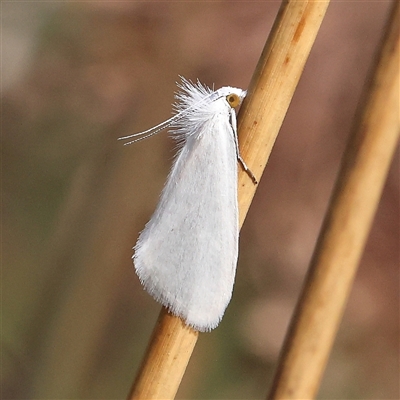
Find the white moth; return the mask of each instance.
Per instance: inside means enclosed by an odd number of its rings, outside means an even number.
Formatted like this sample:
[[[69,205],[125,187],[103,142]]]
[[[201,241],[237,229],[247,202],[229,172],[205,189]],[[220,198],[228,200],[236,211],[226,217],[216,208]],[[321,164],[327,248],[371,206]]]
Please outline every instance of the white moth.
[[[166,128],[171,128],[170,134],[181,144],[156,210],[137,241],[133,258],[137,275],[147,291],[158,301],[196,330],[209,331],[218,325],[231,298],[238,255],[238,241],[237,160],[256,184],[255,178],[240,156],[238,146],[235,107],[240,104],[247,92],[237,88],[224,87],[214,91],[198,82],[194,84],[182,78],[182,82],[178,85],[181,90],[176,96],[175,115],[168,120],[144,132],[120,138],[125,139],[134,138],[129,144],[153,135]]]

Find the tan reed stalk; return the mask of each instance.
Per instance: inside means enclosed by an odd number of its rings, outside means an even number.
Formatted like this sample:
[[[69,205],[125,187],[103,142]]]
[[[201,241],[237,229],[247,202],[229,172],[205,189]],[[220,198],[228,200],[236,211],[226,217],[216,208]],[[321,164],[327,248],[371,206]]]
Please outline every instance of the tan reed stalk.
[[[247,96],[241,108],[239,118],[239,138],[241,155],[257,178],[260,178],[266,164],[297,84],[327,8],[330,1],[290,0],[283,2],[252,79]],[[188,327],[178,318],[171,315],[163,308],[152,336],[145,356],[129,395],[127,399],[174,399],[198,336],[198,332]],[[239,170],[239,186],[238,190],[240,219],[241,227],[255,192],[256,187],[245,172]]]
[[[284,344],[277,371],[268,399],[313,399],[317,392],[353,281],[357,268],[380,197],[393,154],[397,144],[400,132],[399,119],[399,63],[400,55],[399,22],[399,4],[396,0],[394,5],[375,69],[359,108],[357,117],[350,137],[330,204],[308,272],[303,290],[298,303]]]

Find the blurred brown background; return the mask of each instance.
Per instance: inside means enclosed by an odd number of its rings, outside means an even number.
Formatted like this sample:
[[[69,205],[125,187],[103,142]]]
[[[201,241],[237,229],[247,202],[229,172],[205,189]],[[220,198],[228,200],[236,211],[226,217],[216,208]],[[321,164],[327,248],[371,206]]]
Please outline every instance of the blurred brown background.
[[[169,117],[178,74],[217,87],[229,85],[246,89],[279,7],[279,2],[109,2],[96,3],[2,2],[2,291],[2,399],[121,399],[126,396],[146,346],[160,308],[142,289],[131,264],[132,245],[155,207],[173,157],[173,142],[164,134],[125,148],[116,138],[151,127]],[[241,233],[241,251],[233,299],[219,328],[208,334],[202,333],[177,396],[182,399],[260,399],[266,396],[285,330],[314,247],[357,104],[390,8],[390,1],[332,1]],[[397,152],[337,340],[318,396],[322,399],[399,399],[399,158]]]

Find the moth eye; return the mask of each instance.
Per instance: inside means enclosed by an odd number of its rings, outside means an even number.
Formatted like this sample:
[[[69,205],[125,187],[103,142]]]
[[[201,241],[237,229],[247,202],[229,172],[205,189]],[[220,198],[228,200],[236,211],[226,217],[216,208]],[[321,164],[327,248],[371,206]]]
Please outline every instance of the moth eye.
[[[233,108],[237,107],[240,104],[241,100],[239,96],[235,94],[230,94],[226,96],[226,98],[230,106]]]

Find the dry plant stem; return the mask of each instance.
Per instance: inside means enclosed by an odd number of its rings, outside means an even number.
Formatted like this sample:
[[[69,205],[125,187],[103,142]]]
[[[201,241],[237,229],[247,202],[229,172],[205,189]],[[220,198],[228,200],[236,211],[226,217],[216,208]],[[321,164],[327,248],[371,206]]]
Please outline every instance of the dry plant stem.
[[[269,399],[313,399],[317,393],[322,376],[367,237],[381,194],[389,166],[397,144],[400,130],[399,121],[399,5],[396,1],[375,72],[362,105],[346,150],[334,192],[314,254],[302,293],[293,318],[283,349]]]
[[[254,174],[259,179],[266,164],[297,84],[327,8],[329,1],[298,1],[292,0],[283,2],[270,36],[266,44],[252,79],[247,96],[239,115],[239,138],[241,155]],[[185,326],[178,317],[171,316],[163,307],[141,367],[128,399],[174,399],[199,333]],[[246,172],[240,170],[238,191],[239,203],[240,227],[242,225],[255,192],[256,187]]]
[[[129,398],[153,399],[166,398],[167,393],[172,399],[175,395],[191,355],[198,336],[198,332],[185,325],[181,319],[169,314],[167,310],[163,307],[160,314],[147,350],[147,354],[141,367],[141,372],[133,386]]]
[[[280,128],[309,54],[330,1],[294,1],[284,1],[278,15],[257,66],[248,90],[248,94],[240,111],[238,126],[240,149],[241,155],[258,180],[265,167]],[[239,197],[240,225],[242,225],[255,192],[254,186],[245,174],[239,174]]]

